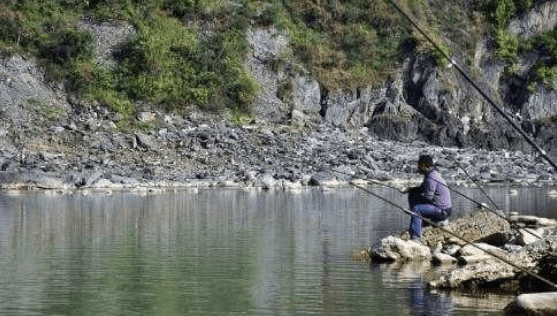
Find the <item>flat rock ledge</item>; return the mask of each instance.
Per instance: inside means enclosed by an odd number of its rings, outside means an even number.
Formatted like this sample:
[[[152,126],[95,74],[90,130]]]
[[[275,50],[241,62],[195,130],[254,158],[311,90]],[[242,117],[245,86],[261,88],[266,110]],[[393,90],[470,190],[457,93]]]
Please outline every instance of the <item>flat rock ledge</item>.
[[[425,227],[420,242],[409,240],[407,232],[385,237],[377,248],[360,251],[360,257],[373,263],[394,263],[427,261],[434,265],[444,265],[443,269],[427,272],[424,277],[430,288],[456,289],[471,292],[495,290],[516,294],[527,293],[518,296],[506,309],[508,313],[532,315],[557,315],[557,292],[557,288],[537,278],[533,274],[557,284],[557,220],[523,215],[516,213],[505,214],[501,211],[495,211],[480,207],[442,227]]]

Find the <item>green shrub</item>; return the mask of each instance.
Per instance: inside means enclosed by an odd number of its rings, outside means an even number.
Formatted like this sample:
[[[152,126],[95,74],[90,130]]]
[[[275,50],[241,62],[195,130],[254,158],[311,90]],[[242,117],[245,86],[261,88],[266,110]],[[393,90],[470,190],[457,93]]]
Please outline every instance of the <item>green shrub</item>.
[[[437,49],[433,50],[432,54],[436,60],[437,64],[442,68],[447,66],[448,61],[446,57],[446,56],[450,56],[451,53],[449,48],[444,41],[437,41],[437,45],[442,52],[441,52]]]
[[[498,29],[504,28],[508,23],[516,11],[516,7],[513,0],[498,0],[497,5],[495,9],[495,22]]]
[[[212,34],[200,39],[197,44],[190,47],[184,47],[180,50],[176,50],[184,67],[192,68],[192,77],[184,80],[190,79],[190,87],[195,91],[207,91],[200,95],[191,95],[195,97],[203,97],[204,99],[196,100],[198,104],[204,104],[218,108],[227,107],[240,107],[248,110],[252,98],[257,91],[257,84],[244,69],[241,60],[237,57],[242,55],[248,50],[248,44],[243,35],[234,31],[227,34]]]
[[[551,89],[556,89],[557,69],[557,65],[548,65],[541,63],[536,66],[536,73],[538,77],[540,82],[547,87]]]
[[[500,29],[495,32],[495,41],[497,45],[497,56],[502,59],[511,62],[516,62],[518,58],[519,42],[516,36],[506,33],[504,30]]]
[[[40,52],[43,57],[49,59],[53,62],[61,64],[65,63],[71,59],[76,60],[90,59],[94,48],[94,40],[93,36],[89,31],[85,31],[74,29],[66,29],[55,35],[53,41],[46,44],[45,42]]]
[[[165,9],[172,13],[173,15],[178,17],[182,17],[189,13],[192,13],[198,11],[200,7],[199,0],[165,0],[164,5]]]
[[[490,0],[486,1],[480,0],[476,0],[476,7],[487,16],[495,28],[494,33],[494,37],[497,48],[497,56],[502,59],[512,63],[517,61],[519,50],[519,42],[517,38],[510,34],[506,33],[506,28],[511,20],[517,13],[531,9],[535,0]]]
[[[246,108],[257,91],[253,81],[244,69],[240,59],[248,51],[248,44],[243,35],[233,29],[226,33],[212,33],[197,40],[197,35],[185,28],[177,20],[159,17],[138,23],[139,34],[130,41],[118,72],[118,76],[129,80],[118,81],[117,91],[121,91],[133,99],[144,98],[162,104],[177,106],[192,104],[209,108],[238,107]]]
[[[116,91],[112,90],[94,90],[92,95],[96,101],[97,100],[122,115],[124,119],[128,119],[134,114],[136,110],[133,105],[127,97]]]
[[[276,4],[268,4],[262,11],[253,17],[254,22],[262,26],[266,26],[277,25],[280,21],[280,6]],[[254,8],[255,12],[259,8]]]
[[[505,28],[512,17],[518,12],[530,9],[533,4],[533,0],[476,0],[475,3],[477,9],[485,14],[496,29],[500,29]]]
[[[21,24],[18,15],[10,11],[4,6],[0,4],[0,40],[6,43],[13,44],[19,44]]]

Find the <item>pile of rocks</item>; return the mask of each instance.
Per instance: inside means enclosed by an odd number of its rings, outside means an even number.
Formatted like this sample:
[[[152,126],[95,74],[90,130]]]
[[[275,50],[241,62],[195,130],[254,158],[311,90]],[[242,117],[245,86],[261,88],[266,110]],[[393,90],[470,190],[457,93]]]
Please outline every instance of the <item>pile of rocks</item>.
[[[217,115],[201,114],[194,110],[180,115],[166,113],[147,107],[135,117],[144,130],[129,130],[121,127],[122,122],[120,116],[97,103],[85,103],[70,98],[68,107],[54,107],[36,100],[27,105],[0,107],[0,188],[30,188],[71,190],[82,188],[195,187],[217,186],[279,188],[288,188],[312,185],[327,186],[346,186],[351,181],[366,181],[419,182],[422,178],[416,171],[417,156],[425,149],[435,157],[446,180],[453,184],[463,184],[471,180],[490,182],[510,182],[514,185],[551,184],[555,180],[550,168],[538,158],[517,152],[446,148],[431,146],[421,142],[403,143],[380,140],[365,129],[349,130],[324,124],[312,129],[268,125],[263,122],[236,125]]]
[[[425,227],[420,243],[408,239],[405,233],[398,236],[389,236],[383,239],[379,248],[361,252],[362,256],[374,262],[415,261],[429,260],[434,264],[447,265],[442,271],[428,275],[428,285],[433,288],[446,288],[475,291],[479,289],[490,288],[509,291],[513,293],[524,292],[557,291],[551,282],[557,283],[557,243],[557,220],[530,216],[523,216],[516,213],[506,214],[484,208],[479,208],[443,227]],[[539,302],[549,299],[550,303],[557,300],[557,292],[549,294],[521,296],[507,309],[511,311],[525,311],[533,306],[537,309],[546,309],[556,313],[557,309]],[[545,282],[539,278],[540,276],[549,282]],[[532,304],[532,299],[538,303]]]

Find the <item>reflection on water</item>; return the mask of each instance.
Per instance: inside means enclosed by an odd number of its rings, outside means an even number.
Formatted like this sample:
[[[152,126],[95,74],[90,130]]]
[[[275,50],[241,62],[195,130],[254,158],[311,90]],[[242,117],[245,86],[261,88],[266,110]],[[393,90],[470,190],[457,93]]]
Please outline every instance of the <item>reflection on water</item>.
[[[276,315],[308,314],[317,315],[501,315],[501,308],[513,298],[508,296],[476,297],[444,293],[432,293],[425,288],[422,279],[429,266],[368,265],[350,260],[350,253],[366,247],[389,234],[406,228],[409,219],[397,209],[356,189],[281,191],[207,189],[164,192],[160,194],[143,196],[124,192],[110,195],[94,194],[87,196],[51,196],[42,194],[0,195],[0,314],[43,315],[47,314],[112,315],[160,315],[185,314],[221,315],[225,314]],[[489,192],[502,209],[527,211],[553,218],[552,200],[545,189],[522,189],[512,196],[504,189],[490,188]],[[405,206],[404,197],[391,189],[375,188],[376,193]],[[458,212],[471,208],[472,203],[456,195],[453,200]],[[481,192],[462,190],[482,202]]]

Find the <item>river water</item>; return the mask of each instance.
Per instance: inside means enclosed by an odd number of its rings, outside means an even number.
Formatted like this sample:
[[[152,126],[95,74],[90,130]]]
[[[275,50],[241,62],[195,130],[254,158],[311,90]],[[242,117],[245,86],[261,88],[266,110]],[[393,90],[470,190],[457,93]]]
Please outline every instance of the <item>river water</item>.
[[[170,190],[148,195],[130,192],[92,192],[88,195],[60,196],[43,193],[0,193],[0,315],[503,315],[502,309],[514,296],[495,294],[470,295],[464,293],[429,291],[423,281],[424,273],[436,272],[427,265],[373,265],[352,259],[351,255],[374,244],[387,235],[407,228],[409,218],[396,208],[364,192],[352,188],[330,189],[309,188],[296,191],[241,189],[210,189]],[[501,210],[515,210],[546,217],[557,217],[555,202],[548,188],[511,188],[493,187],[486,190]],[[404,196],[393,189],[372,188],[373,192],[405,207]],[[473,202],[453,193],[456,216],[473,207]],[[480,202],[488,201],[479,190],[462,188],[458,190]]]

